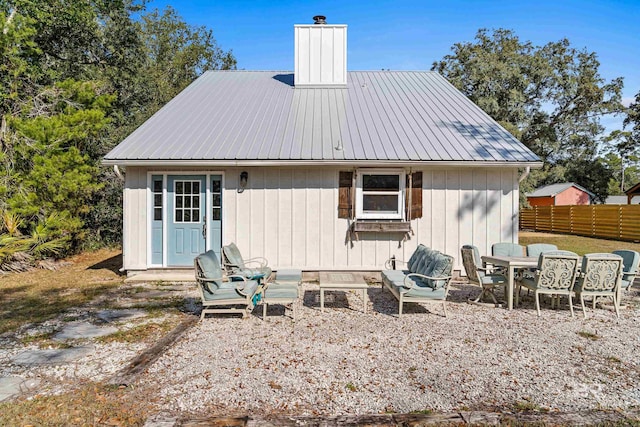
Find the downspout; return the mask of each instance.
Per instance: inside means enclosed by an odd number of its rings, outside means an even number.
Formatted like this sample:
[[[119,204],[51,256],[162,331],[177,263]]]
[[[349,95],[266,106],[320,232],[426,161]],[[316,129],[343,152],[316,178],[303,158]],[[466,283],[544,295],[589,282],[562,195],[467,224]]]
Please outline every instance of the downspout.
[[[120,169],[119,169],[118,165],[114,165],[114,168],[113,168],[116,175],[121,181],[123,181],[125,180],[121,173]]]
[[[527,178],[530,173],[531,168],[532,167],[528,166],[525,168],[525,172],[523,174],[519,179],[519,183],[520,183],[525,179]]]

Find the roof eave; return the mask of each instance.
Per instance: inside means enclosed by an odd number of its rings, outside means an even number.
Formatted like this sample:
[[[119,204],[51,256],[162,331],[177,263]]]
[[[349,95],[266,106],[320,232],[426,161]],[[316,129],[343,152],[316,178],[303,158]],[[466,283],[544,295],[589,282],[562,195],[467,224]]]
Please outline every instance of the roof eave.
[[[539,168],[543,167],[543,162],[539,161],[433,161],[380,160],[273,160],[269,159],[245,160],[168,160],[113,159],[103,159],[102,164],[107,166],[168,167],[271,167],[294,166],[344,166],[367,167],[401,167],[424,166],[467,167],[524,167]]]

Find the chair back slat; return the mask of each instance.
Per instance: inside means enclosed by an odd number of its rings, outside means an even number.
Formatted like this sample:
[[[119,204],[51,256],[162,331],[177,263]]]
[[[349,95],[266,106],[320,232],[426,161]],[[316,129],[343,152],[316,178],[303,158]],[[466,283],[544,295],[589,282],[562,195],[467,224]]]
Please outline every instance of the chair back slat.
[[[578,268],[579,258],[577,254],[567,251],[551,251],[549,252],[544,252],[539,255],[537,281],[538,288],[567,291],[573,288]]]
[[[615,292],[622,274],[623,260],[621,256],[615,254],[603,253],[595,253],[593,254],[586,254],[583,258],[580,281],[580,289],[584,291]]]

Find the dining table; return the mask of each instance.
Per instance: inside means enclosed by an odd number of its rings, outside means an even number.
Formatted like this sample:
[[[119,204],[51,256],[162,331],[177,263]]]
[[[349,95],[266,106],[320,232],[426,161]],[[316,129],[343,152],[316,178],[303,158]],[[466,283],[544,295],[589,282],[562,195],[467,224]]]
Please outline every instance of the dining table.
[[[538,263],[538,257],[508,256],[495,256],[482,256],[481,258],[483,263],[487,265],[491,265],[495,267],[502,267],[506,270],[507,286],[507,310],[513,310],[513,302],[515,283],[514,285],[516,271],[519,269],[537,267]]]

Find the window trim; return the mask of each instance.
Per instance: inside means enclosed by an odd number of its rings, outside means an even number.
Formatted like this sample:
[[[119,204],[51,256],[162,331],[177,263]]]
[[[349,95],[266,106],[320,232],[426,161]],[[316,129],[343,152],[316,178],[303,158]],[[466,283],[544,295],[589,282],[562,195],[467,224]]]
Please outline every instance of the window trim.
[[[405,189],[406,171],[401,169],[360,169],[356,171],[356,219],[386,219],[403,220],[405,207]],[[399,179],[399,187],[398,191],[391,191],[377,192],[374,194],[383,195],[398,195],[398,208],[397,213],[372,213],[363,211],[363,196],[367,193],[363,191],[363,175],[398,175]]]

